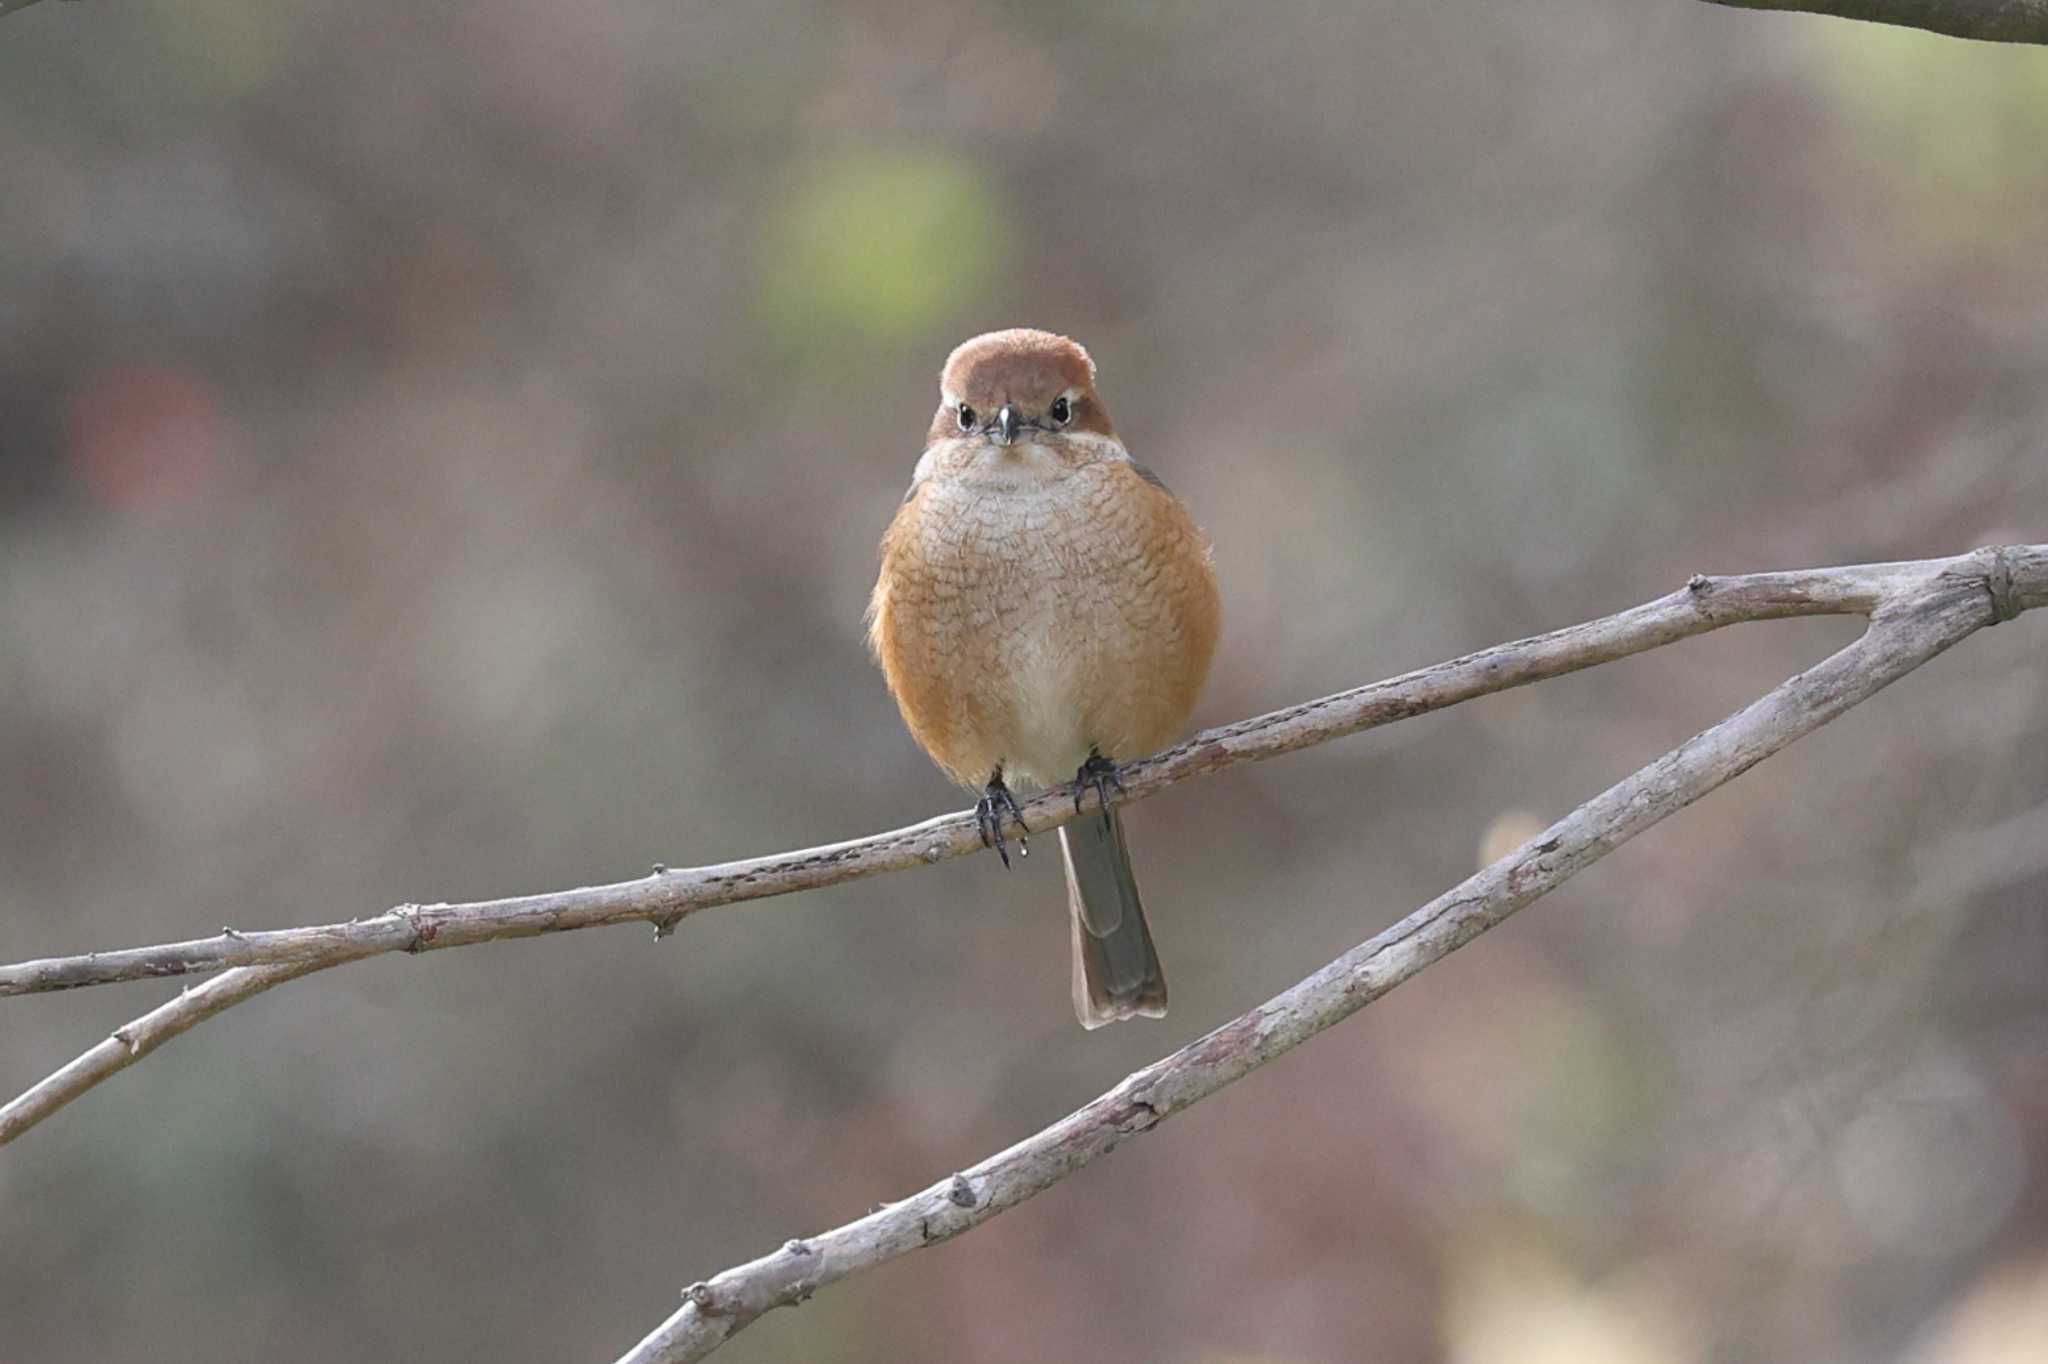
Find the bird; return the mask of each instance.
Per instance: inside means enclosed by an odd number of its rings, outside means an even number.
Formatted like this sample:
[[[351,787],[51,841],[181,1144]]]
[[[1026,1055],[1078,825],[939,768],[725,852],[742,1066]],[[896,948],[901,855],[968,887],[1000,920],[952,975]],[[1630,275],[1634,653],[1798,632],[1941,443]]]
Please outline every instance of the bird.
[[[1077,817],[1092,790],[1101,818],[1079,818],[1059,828],[1072,931],[1074,1010],[1084,1028],[1167,1011],[1167,987],[1136,885],[1120,813],[1109,793],[1122,790],[1118,766],[1161,749],[1185,729],[1215,653],[1221,613],[1211,542],[1179,498],[1124,448],[1097,387],[1095,363],[1080,343],[1051,332],[1019,327],[975,336],[952,350],[940,374],[940,400],[907,492],[882,539],[880,572],[868,608],[868,640],[911,736],[950,779],[980,795],[975,811],[982,841],[1009,864],[1004,818],[1026,833],[1013,789],[1071,788]]]

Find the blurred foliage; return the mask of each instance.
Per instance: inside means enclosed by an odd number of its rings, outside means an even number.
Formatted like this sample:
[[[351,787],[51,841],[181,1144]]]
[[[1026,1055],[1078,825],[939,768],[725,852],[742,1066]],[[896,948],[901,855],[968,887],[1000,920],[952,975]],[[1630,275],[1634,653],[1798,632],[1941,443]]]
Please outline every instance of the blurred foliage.
[[[1872,176],[1896,198],[1900,223],[1933,244],[1958,253],[2000,255],[2048,241],[2048,66],[2037,51],[1993,45],[1931,42],[1906,30],[1882,29],[1870,37],[1830,35],[1835,58],[1828,68],[1845,112],[1864,127],[1861,147]]]
[[[1705,1356],[1698,1322],[1690,1319],[1683,1292],[1662,1272],[1642,1266],[1600,1284],[1583,1283],[1538,1249],[1503,1235],[1490,1243],[1473,1246],[1459,1259],[1460,1270],[1449,1288],[1446,1307],[1446,1358],[1456,1364],[1682,1364]]]
[[[975,303],[1004,259],[1002,217],[996,195],[969,162],[937,153],[841,152],[802,171],[769,230],[764,255],[757,266],[764,324],[781,350],[802,353],[811,364],[850,365],[866,355],[866,343],[901,342],[923,334],[950,312]]]
[[[247,7],[231,0],[149,0],[146,10],[167,67],[196,96],[220,103],[261,90],[285,70],[299,44],[306,39],[299,6],[287,0],[274,4]]]

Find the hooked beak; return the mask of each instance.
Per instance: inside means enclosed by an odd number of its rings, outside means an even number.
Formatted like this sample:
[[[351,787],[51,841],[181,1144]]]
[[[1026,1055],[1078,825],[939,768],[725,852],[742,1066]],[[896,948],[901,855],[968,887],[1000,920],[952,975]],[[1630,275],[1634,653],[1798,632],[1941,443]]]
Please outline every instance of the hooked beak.
[[[1001,446],[1008,446],[1013,442],[1022,423],[1016,410],[1013,406],[1006,404],[999,409],[992,432],[996,443]]]

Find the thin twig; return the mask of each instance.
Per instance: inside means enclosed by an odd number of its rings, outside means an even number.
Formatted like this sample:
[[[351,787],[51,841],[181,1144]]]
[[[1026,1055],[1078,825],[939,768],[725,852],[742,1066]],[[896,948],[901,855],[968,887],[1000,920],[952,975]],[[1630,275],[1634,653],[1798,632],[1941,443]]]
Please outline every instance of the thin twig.
[[[2048,45],[2048,0],[1707,0],[1727,7],[1808,13],[1919,29],[1947,36],[1984,41]]]
[[[5,1144],[96,1085],[206,1019],[276,985],[319,968],[313,963],[284,963],[230,970],[181,993],[178,997],[117,1030],[112,1035],[0,1108],[0,1146]]]
[[[1684,588],[1642,606],[1217,729],[1126,769],[1126,799],[1138,799],[1183,781],[1450,706],[1461,701],[1603,663],[1740,621],[1824,614],[1871,614],[1940,586],[1962,584],[2000,620],[2048,601],[2048,545],[1981,550],[1945,559],[1691,580]],[[963,855],[980,847],[972,814],[964,812],[851,842],[702,868],[666,871],[632,882],[466,905],[404,906],[370,920],[267,932],[227,931],[215,938],[0,967],[0,993],[26,993],[233,965],[206,996],[198,990],[128,1026],[136,1029],[161,1018],[175,1022],[151,1042],[151,1047],[272,983],[385,952],[426,950],[624,922],[654,922],[661,933],[698,908],[823,886]],[[1,1145],[124,1066],[104,1042],[0,1110]],[[1046,793],[1023,804],[1026,826],[1041,832],[1072,818],[1072,803],[1061,793]],[[240,971],[253,966],[291,968],[256,985]],[[185,1012],[194,995],[211,1005],[200,1012]]]
[[[702,1358],[768,1310],[802,1301],[836,1279],[959,1234],[1022,1201],[1351,1014],[1637,835],[1868,697],[1972,633],[2017,610],[2003,580],[1942,575],[1887,596],[1858,640],[1586,803],[1533,840],[1263,1005],[1124,1080],[1108,1093],[1022,1142],[902,1201],[687,1288],[682,1306],[621,1359],[620,1364],[673,1364]],[[2039,604],[2046,579],[2028,588],[2028,604]],[[1989,598],[1986,581],[2001,582],[1996,600]]]

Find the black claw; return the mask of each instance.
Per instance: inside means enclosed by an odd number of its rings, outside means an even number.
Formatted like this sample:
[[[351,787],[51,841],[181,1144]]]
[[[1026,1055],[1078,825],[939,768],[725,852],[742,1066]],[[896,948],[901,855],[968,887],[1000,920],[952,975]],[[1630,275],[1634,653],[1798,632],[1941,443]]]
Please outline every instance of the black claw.
[[[1120,795],[1126,794],[1117,763],[1092,749],[1090,755],[1077,771],[1073,786],[1074,809],[1077,816],[1082,813],[1085,794],[1091,788],[1095,791],[1105,824],[1109,822],[1109,792],[1112,788]]]
[[[1019,857],[1028,856],[1028,829],[1023,820],[1020,806],[1004,782],[1000,770],[992,776],[976,806],[977,827],[984,847],[994,847],[1006,868],[1010,866],[1008,850],[1002,827],[1003,817],[1006,813],[1019,830]]]

